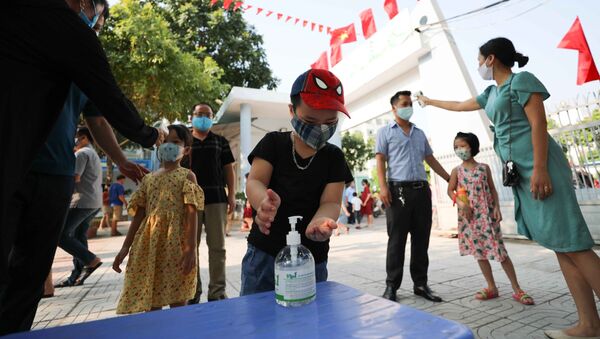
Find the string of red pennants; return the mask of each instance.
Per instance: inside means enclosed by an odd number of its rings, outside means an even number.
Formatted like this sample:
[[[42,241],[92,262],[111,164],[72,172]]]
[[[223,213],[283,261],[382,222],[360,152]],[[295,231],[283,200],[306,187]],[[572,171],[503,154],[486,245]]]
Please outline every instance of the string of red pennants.
[[[342,45],[348,43],[357,42],[357,37],[354,23],[335,29],[333,29],[329,26],[293,16],[256,6],[246,4],[240,0],[211,0],[209,5],[214,6],[220,1],[222,1],[222,7],[226,10],[230,10],[234,11],[241,10],[247,13],[255,8],[255,14],[259,15],[263,14],[267,17],[275,16],[280,21],[285,18],[284,23],[290,23],[294,25],[301,23],[302,28],[309,28],[314,32],[324,33],[330,35],[330,59],[326,50],[320,56],[311,66],[311,68],[325,69],[329,69],[329,58],[333,67],[342,60]],[[375,23],[372,9],[370,8],[361,12],[359,15],[361,22],[363,35],[367,40],[377,31]],[[396,0],[384,0],[383,6],[391,21],[399,12]]]
[[[265,17],[276,17],[280,22],[283,18],[285,23],[289,23],[297,26],[300,22],[302,28],[310,28],[310,31],[328,34],[332,31],[332,27],[309,20],[278,12],[261,7],[246,4],[242,1],[230,0],[223,0],[222,8],[234,11],[240,10],[249,13],[252,9],[256,15],[265,15]],[[211,0],[211,6],[215,6],[221,0]]]
[[[330,58],[328,58],[327,51],[322,52],[320,56],[311,66],[311,68],[322,69],[329,69],[329,60],[332,68],[334,66],[342,60],[342,45],[348,43],[357,42],[356,28],[353,22],[352,24],[332,30],[330,42]],[[372,9],[368,8],[359,14],[362,28],[362,32],[365,39],[369,39],[377,31],[375,23]],[[384,0],[384,9],[391,21],[399,12],[396,0]]]

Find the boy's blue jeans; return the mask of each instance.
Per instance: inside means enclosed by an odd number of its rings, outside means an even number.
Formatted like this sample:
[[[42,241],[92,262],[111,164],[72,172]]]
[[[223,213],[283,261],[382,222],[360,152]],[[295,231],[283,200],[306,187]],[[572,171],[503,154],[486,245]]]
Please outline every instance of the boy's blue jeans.
[[[248,248],[242,262],[240,296],[248,295],[268,291],[274,290],[274,267],[275,257],[274,257],[250,244],[248,244]],[[328,273],[327,268],[327,261],[315,265],[315,272],[316,282],[322,282],[327,280]]]

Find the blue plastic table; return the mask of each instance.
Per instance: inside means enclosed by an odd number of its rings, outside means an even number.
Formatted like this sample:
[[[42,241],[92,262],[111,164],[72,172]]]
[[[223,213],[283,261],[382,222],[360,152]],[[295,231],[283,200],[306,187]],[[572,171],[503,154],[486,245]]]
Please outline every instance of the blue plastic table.
[[[317,283],[317,297],[315,302],[299,308],[285,308],[276,304],[273,291],[210,303],[206,303],[173,309],[102,320],[16,334],[7,338],[79,338],[89,339],[96,338],[275,338],[391,338],[473,338],[472,332],[464,325],[406,306],[364,293],[353,288],[334,282]]]

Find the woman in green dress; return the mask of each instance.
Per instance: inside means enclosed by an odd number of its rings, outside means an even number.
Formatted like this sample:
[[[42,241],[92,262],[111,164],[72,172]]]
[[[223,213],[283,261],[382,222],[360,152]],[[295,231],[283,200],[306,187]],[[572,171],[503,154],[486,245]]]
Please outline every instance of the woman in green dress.
[[[511,41],[505,38],[495,38],[480,47],[479,72],[485,80],[494,80],[497,85],[491,85],[479,96],[462,102],[434,100],[423,96],[417,98],[425,104],[453,111],[470,111],[484,109],[494,126],[494,149],[502,161],[513,160],[521,177],[518,185],[513,187],[516,219],[519,233],[555,252],[568,287],[575,301],[580,321],[573,327],[563,330],[546,330],[546,335],[551,338],[600,338],[600,321],[594,298],[594,291],[600,298],[600,259],[592,249],[594,243],[578,204],[572,183],[571,170],[561,148],[547,133],[547,123],[543,101],[550,96],[543,84],[530,72],[513,73],[511,69],[515,62],[522,68],[529,58],[517,53]]]

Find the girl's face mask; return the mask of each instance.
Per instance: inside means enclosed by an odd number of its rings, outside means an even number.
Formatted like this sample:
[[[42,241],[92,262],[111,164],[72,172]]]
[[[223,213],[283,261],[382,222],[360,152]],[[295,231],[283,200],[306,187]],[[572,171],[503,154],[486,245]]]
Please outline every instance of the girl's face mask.
[[[458,157],[462,160],[464,161],[468,160],[472,158],[470,149],[465,147],[457,147],[459,148],[455,148],[455,152]]]
[[[184,151],[184,147],[170,142],[167,142],[160,145],[158,149],[158,160],[162,162],[174,162],[180,160],[183,156]]]

